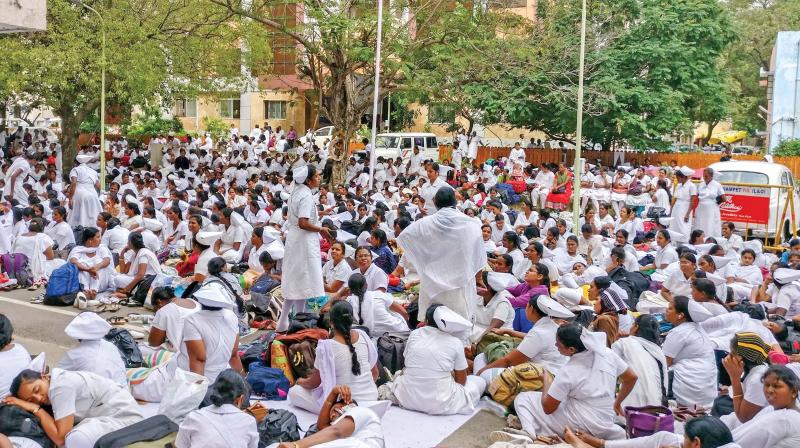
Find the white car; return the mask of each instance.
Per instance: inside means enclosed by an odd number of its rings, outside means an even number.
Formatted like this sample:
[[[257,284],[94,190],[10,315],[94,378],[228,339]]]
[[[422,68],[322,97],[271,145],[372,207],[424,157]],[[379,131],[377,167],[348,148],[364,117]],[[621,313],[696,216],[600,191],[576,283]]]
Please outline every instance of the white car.
[[[436,135],[432,133],[385,133],[376,135],[376,157],[382,156],[386,159],[390,158],[395,159],[399,157],[407,161],[413,152],[413,147],[418,147],[423,155],[425,159],[438,160],[439,154],[439,149]]]
[[[326,126],[316,130],[313,134],[313,143],[320,148],[323,148],[323,145],[328,141],[332,140],[335,132],[334,126]],[[305,135],[299,139],[304,146],[307,142]]]
[[[726,194],[726,202],[720,205],[722,222],[730,221],[734,223],[738,231],[751,230],[753,236],[765,238],[780,234],[783,242],[790,239],[794,228],[800,225],[800,201],[798,197],[800,192],[794,181],[792,173],[785,165],[756,161],[730,161],[715,163],[709,166],[720,174],[716,179],[721,183]],[[787,204],[789,190],[792,190],[793,204]],[[725,185],[725,183],[749,184],[747,185]],[[787,188],[768,188],[769,186],[782,186]]]

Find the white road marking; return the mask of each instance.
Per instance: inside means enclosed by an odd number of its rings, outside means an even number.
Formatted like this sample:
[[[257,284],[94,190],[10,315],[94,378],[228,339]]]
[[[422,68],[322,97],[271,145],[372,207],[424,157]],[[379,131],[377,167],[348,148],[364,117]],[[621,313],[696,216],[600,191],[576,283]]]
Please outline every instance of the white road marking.
[[[23,306],[31,308],[42,311],[46,311],[54,313],[59,314],[70,316],[76,316],[79,312],[70,311],[66,309],[58,307],[46,306],[39,304],[30,303],[23,300],[18,300],[0,296],[0,302],[3,302],[15,305]]]

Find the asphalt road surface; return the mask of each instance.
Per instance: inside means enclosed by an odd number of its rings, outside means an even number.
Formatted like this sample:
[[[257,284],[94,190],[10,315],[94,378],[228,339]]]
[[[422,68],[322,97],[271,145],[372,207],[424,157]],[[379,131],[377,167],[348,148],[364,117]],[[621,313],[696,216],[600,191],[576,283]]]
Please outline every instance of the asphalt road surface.
[[[65,351],[78,344],[64,333],[64,329],[74,316],[78,314],[79,310],[73,307],[55,307],[29,303],[30,299],[42,293],[43,289],[36,291],[22,290],[0,292],[0,313],[5,314],[11,321],[14,328],[14,340],[22,345],[34,356],[42,352],[46,353],[47,365],[53,366],[58,363]],[[104,319],[113,316],[126,316],[130,313],[153,314],[142,308],[129,308],[124,306],[116,313],[105,312],[100,314]],[[128,324],[124,328],[141,330],[143,328],[135,324]]]

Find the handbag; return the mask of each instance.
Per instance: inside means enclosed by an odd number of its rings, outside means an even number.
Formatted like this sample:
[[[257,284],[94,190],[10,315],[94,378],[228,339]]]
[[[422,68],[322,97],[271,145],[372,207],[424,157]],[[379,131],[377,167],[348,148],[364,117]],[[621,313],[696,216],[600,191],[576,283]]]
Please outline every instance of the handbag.
[[[669,408],[662,406],[644,406],[642,407],[625,407],[624,411],[626,420],[626,431],[629,438],[636,438],[648,436],[660,431],[674,432],[674,425],[675,419],[673,413]]]

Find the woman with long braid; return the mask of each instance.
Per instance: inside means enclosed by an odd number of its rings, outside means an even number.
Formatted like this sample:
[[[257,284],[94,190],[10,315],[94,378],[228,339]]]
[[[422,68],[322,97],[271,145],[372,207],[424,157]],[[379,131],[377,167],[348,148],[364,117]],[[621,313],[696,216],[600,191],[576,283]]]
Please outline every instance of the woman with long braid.
[[[329,339],[319,341],[316,349],[315,368],[308,377],[299,379],[296,385],[289,390],[289,399],[293,405],[314,413],[319,413],[323,403],[335,385],[345,385],[350,388],[353,398],[356,402],[377,400],[378,396],[375,380],[378,376],[376,347],[369,337],[363,331],[352,328],[355,319],[352,306],[346,301],[338,301],[331,307],[329,315],[330,319],[331,335]]]

